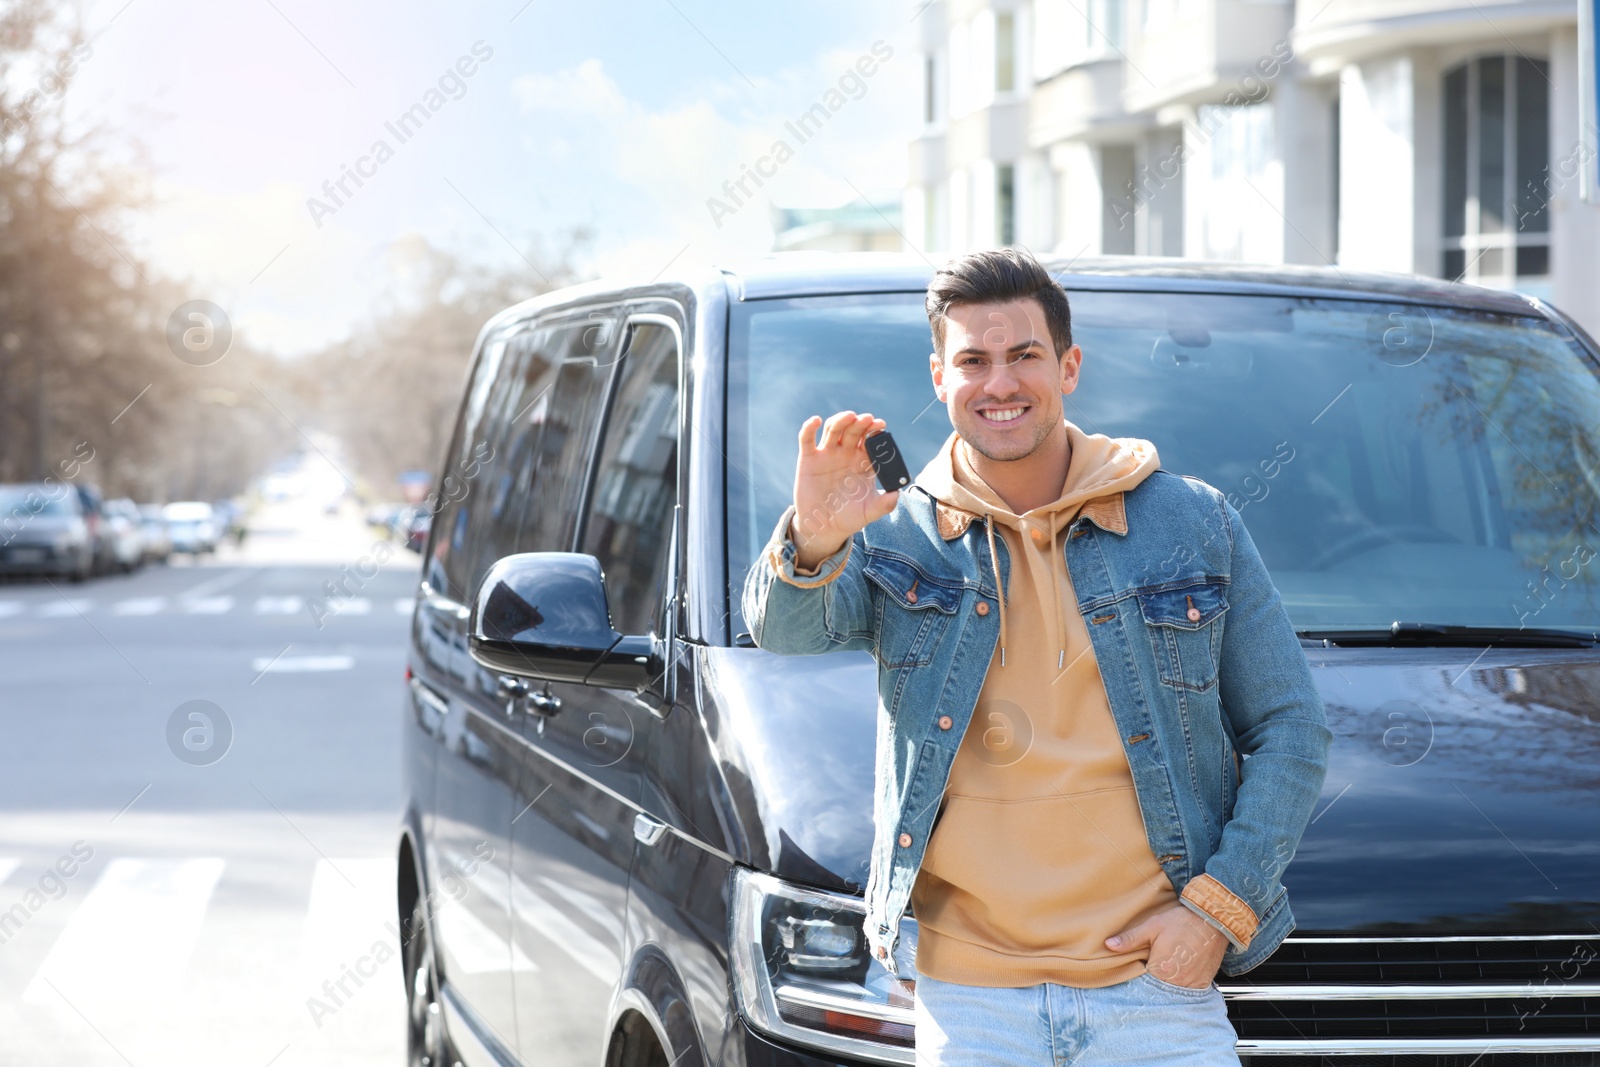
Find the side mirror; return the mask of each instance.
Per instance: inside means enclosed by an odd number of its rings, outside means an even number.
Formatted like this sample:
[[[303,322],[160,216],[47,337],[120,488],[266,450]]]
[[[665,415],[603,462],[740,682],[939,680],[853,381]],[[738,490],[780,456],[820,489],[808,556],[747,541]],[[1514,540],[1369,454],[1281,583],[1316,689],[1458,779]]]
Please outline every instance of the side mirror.
[[[643,691],[662,671],[651,637],[622,635],[612,627],[600,563],[593,555],[564,552],[536,552],[507,556],[491,566],[477,592],[469,621],[469,655],[483,667],[512,676]]]

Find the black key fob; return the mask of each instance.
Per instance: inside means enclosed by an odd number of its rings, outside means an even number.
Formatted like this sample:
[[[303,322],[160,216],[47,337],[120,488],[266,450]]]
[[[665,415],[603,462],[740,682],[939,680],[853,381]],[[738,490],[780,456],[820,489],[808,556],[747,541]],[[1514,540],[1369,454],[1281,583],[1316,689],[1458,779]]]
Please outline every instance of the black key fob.
[[[892,436],[886,430],[865,437],[864,443],[879,483],[884,491],[898,490],[909,484],[911,480],[908,469]]]

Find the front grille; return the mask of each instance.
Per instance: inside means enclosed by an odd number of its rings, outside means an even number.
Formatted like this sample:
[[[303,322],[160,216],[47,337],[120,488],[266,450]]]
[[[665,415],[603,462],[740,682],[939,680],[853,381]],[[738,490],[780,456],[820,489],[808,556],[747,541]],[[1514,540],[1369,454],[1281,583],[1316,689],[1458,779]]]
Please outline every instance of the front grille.
[[[1307,1067],[1320,1059],[1351,1067],[1600,1067],[1600,935],[1559,937],[1291,937],[1263,964],[1239,978],[1217,976],[1239,1037],[1239,1053],[1247,1067]]]
[[[1254,1055],[1240,1053],[1241,1067],[1600,1067],[1600,1053],[1546,1053],[1379,1055]]]
[[[1600,935],[1553,938],[1299,938],[1291,936],[1263,963],[1237,980],[1220,976],[1218,981],[1268,986],[1283,983],[1353,983],[1364,984],[1473,982],[1558,983],[1583,980],[1600,981]]]
[[[1386,1037],[1418,1038],[1488,1036],[1600,1036],[1600,996],[1590,997],[1463,998],[1309,1001],[1236,1001],[1230,1005],[1230,1017],[1242,1036],[1283,1039],[1321,1037],[1377,1038]]]

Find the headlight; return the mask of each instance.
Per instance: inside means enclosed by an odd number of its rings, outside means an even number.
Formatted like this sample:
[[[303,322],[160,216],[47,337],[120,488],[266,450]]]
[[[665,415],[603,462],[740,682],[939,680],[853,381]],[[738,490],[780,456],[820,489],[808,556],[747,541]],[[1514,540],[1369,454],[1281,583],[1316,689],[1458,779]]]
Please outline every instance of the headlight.
[[[799,887],[772,876],[736,867],[732,873],[731,946],[736,998],[744,1018],[758,1031],[800,1045],[883,1063],[914,1064],[914,984],[891,974],[869,955],[864,931],[865,905],[858,898]],[[897,961],[915,941],[914,919],[904,918]],[[900,965],[902,974],[910,976],[909,961]]]

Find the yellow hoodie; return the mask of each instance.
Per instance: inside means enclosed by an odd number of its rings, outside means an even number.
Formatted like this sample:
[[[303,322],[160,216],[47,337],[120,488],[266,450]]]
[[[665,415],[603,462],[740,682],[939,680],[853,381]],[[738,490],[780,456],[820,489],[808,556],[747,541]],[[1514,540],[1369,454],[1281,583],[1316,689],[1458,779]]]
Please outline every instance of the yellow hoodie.
[[[979,986],[1014,987],[1047,982],[1096,988],[1129,980],[1145,970],[1149,948],[1109,951],[1103,940],[1176,903],[1178,896],[1150,850],[1129,767],[1064,560],[1064,531],[1085,504],[1132,489],[1160,465],[1150,441],[1087,434],[1064,419],[1072,448],[1067,476],[1058,500],[1018,516],[972,470],[966,446],[955,432],[915,480],[939,500],[984,521],[992,550],[995,527],[1006,543],[1010,564],[1009,586],[999,599],[1001,637],[951,771],[942,807],[910,899],[919,927],[918,970],[937,979]]]

